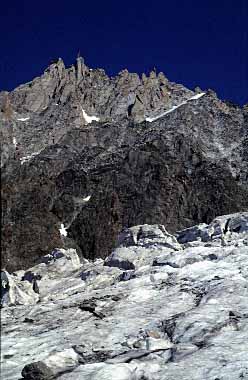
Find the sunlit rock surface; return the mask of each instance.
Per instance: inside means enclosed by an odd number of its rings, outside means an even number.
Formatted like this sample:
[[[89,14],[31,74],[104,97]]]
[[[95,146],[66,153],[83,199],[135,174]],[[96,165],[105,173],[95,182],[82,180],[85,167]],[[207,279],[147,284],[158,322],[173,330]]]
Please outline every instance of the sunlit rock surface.
[[[38,300],[30,299],[22,304],[15,298],[11,305],[2,307],[2,326],[1,359],[2,379],[11,380],[23,378],[41,380],[57,378],[61,380],[190,380],[231,380],[248,379],[248,213],[237,213],[216,218],[210,224],[199,225],[170,236],[162,225],[143,225],[124,230],[119,239],[119,245],[106,261],[99,259],[94,262],[85,260],[80,263],[75,250],[58,249],[42,259],[41,263],[25,272],[19,271],[10,275],[10,292],[18,287],[28,294],[29,279],[36,276],[39,289]],[[124,262],[132,263],[134,267],[125,267]],[[21,289],[21,283],[28,285]]]
[[[219,99],[214,91],[198,88],[193,91],[168,80],[164,74],[152,71],[147,75],[140,75],[123,70],[116,77],[109,77],[102,69],[90,69],[79,56],[73,66],[66,68],[62,59],[54,60],[43,74],[9,92],[0,92],[1,185],[2,221],[2,263],[9,272],[29,268],[37,263],[41,257],[49,253],[56,247],[77,249],[78,255],[92,260],[98,257],[105,259],[116,246],[116,239],[123,228],[147,224],[162,224],[171,233],[202,223],[209,224],[215,216],[248,210],[248,106],[242,107]]]

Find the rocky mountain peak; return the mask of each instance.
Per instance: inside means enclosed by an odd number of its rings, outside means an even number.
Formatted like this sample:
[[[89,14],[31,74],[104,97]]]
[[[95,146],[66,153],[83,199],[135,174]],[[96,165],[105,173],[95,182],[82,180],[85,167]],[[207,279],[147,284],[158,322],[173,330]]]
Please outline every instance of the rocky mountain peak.
[[[143,76],[123,70],[114,77],[109,77],[104,70],[88,68],[82,57],[78,56],[75,63],[67,69],[61,59],[54,60],[41,76],[8,92],[0,92],[2,163],[1,181],[2,223],[1,235],[2,260],[1,283],[2,328],[1,371],[5,379],[64,380],[159,380],[163,379],[188,380],[247,379],[248,369],[247,365],[248,195],[248,125],[247,108],[219,100],[214,91],[197,88],[193,91],[170,81],[155,69]]]
[[[130,73],[126,70],[122,70],[116,77],[110,77],[101,69],[91,69],[87,67],[82,57],[78,56],[74,65],[66,69],[62,58],[54,60],[40,77],[35,78],[30,82],[18,87],[10,93],[0,93],[0,103],[2,111],[0,116],[3,124],[2,136],[5,146],[2,156],[1,165],[5,163],[9,156],[13,156],[13,138],[17,140],[22,149],[23,155],[31,154],[49,145],[53,139],[57,140],[70,129],[83,127],[89,123],[90,118],[104,122],[121,122],[125,124],[133,121],[138,123],[142,122],[147,118],[156,116],[178,105],[191,98],[195,94],[183,86],[169,82],[161,72],[157,76],[155,71],[151,71],[148,77],[144,74],[141,79],[138,74]],[[11,128],[5,127],[6,115],[6,97],[8,101],[8,108],[11,112]]]
[[[244,108],[220,100],[212,90],[202,91],[199,87],[192,91],[181,85],[169,81],[162,72],[157,74],[155,69],[145,76],[123,70],[116,77],[109,77],[103,69],[90,69],[79,55],[74,65],[66,69],[62,59],[54,60],[42,75],[10,92],[0,92],[2,153],[2,188],[5,193],[2,198],[4,224],[3,233],[5,240],[3,249],[5,263],[12,270],[29,265],[56,246],[75,248],[85,257],[105,257],[113,247],[122,228],[138,224],[163,223],[170,232],[202,222],[208,223],[216,215],[246,210],[248,195],[247,114]],[[89,197],[89,201],[77,202]],[[60,231],[67,231],[62,236]]]

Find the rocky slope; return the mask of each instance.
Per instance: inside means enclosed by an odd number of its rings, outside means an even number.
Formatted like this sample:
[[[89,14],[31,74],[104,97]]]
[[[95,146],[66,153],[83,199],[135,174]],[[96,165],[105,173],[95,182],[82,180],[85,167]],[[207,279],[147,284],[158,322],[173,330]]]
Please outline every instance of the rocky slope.
[[[17,271],[11,275],[7,273],[8,290],[4,296],[2,314],[1,366],[2,378],[8,380],[23,379],[47,380],[56,378],[62,380],[145,380],[229,380],[248,379],[248,303],[248,213],[239,213],[216,218],[209,225],[201,224],[172,235],[161,225],[142,225],[125,229],[119,237],[118,246],[107,259],[81,262],[75,250],[59,249],[42,258],[42,262],[26,271]]]
[[[43,75],[9,93],[0,93],[2,152],[2,239],[3,265],[10,271],[29,267],[38,262],[40,257],[57,247],[76,249],[82,258],[107,257],[116,244],[117,236],[123,228],[146,223],[150,224],[161,223],[171,232],[203,222],[208,224],[216,215],[248,210],[248,110],[219,100],[213,91],[202,92],[198,89],[193,92],[180,85],[170,82],[162,73],[153,72],[141,78],[124,70],[116,77],[110,78],[100,69],[92,70],[85,65],[82,58],[78,58],[76,64],[66,69],[61,59],[50,65]]]

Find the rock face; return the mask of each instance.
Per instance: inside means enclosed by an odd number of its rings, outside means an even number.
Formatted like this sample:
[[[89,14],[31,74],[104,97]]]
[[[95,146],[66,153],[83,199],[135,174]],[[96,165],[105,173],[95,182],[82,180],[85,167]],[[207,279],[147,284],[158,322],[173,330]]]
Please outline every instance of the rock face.
[[[194,93],[181,85],[169,82],[162,73],[151,72],[147,78],[144,74],[141,79],[137,74],[130,73],[126,70],[121,71],[115,78],[108,77],[102,69],[90,70],[84,63],[83,58],[78,58],[75,64],[66,69],[62,60],[60,59],[49,66],[43,75],[24,85],[20,86],[10,93],[4,92],[0,93],[1,119],[5,127],[2,132],[5,145],[5,149],[2,153],[2,163],[14,154],[15,144],[18,144],[20,157],[30,155],[57,141],[68,131],[74,128],[80,128],[93,120],[104,122],[122,121],[123,124],[129,119],[142,122],[148,116],[156,115],[170,108],[191,97]]]
[[[25,293],[29,295],[30,273],[38,279],[39,295],[36,301],[27,297],[25,304],[16,300],[9,307],[5,304],[2,310],[1,371],[2,378],[8,380],[26,379],[45,380],[51,379],[70,380],[92,379],[125,380],[159,380],[163,379],[184,380],[212,380],[216,379],[235,380],[248,379],[248,308],[247,304],[248,276],[248,212],[216,217],[210,224],[203,224],[180,231],[173,235],[169,234],[162,225],[141,225],[123,230],[119,238],[119,244],[108,258],[80,263],[76,251],[72,249],[58,249],[42,259],[40,263],[25,272],[21,270],[10,275],[10,292],[22,287],[21,282],[26,283]],[[125,261],[133,265],[132,269],[122,267]],[[119,257],[121,265],[115,265]]]
[[[108,256],[116,244],[117,238],[122,229],[137,225],[162,223],[170,233],[200,223],[208,223],[216,216],[248,209],[248,121],[247,107],[241,108],[229,103],[220,101],[212,91],[194,92],[167,80],[164,75],[153,72],[141,78],[124,70],[116,78],[110,78],[101,70],[90,70],[79,57],[76,64],[66,70],[62,60],[53,63],[43,75],[9,93],[0,92],[1,118],[2,124],[1,135],[3,143],[2,156],[2,241],[3,264],[9,272],[39,263],[39,258],[49,253],[56,247],[76,249],[81,257],[92,258]]]

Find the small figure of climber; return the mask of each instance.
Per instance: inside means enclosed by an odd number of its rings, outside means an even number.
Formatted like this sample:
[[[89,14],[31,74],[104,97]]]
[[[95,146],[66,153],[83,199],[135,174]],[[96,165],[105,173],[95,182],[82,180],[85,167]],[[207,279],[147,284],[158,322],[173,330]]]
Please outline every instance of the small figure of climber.
[[[31,283],[32,285],[33,291],[38,294],[39,294],[39,289],[37,280],[41,280],[42,277],[38,274],[36,274],[30,271],[27,271],[22,278],[22,281],[27,281]]]
[[[32,282],[34,292],[38,294],[39,294],[39,289],[36,277],[35,277]]]
[[[141,329],[140,332],[140,336],[144,339],[146,348],[146,350],[149,350],[150,349],[149,344],[149,335],[147,330],[145,330]]]
[[[10,286],[9,285],[9,281],[5,270],[3,268],[1,271],[1,276],[0,293],[1,303],[1,307],[3,306],[4,298],[4,297],[9,291]]]

